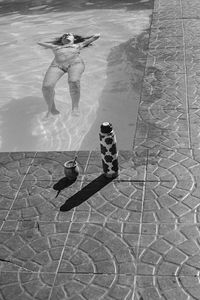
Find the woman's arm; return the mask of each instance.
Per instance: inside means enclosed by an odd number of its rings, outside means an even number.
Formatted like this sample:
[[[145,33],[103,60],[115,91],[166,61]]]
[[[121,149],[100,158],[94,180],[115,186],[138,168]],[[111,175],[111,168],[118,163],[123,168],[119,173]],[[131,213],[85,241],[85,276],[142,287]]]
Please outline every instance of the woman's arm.
[[[55,45],[50,42],[38,42],[37,44],[44,47],[45,48],[54,49],[58,48],[58,45]]]
[[[100,36],[100,34],[97,34],[93,35],[93,36],[78,44],[79,46],[79,48],[83,48],[87,46],[93,42],[93,41],[97,40]]]

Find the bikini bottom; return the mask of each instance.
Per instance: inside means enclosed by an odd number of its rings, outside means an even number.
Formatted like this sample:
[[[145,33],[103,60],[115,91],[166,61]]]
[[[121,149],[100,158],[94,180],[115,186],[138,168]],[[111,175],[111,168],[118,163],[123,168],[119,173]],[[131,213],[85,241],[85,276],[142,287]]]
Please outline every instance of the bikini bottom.
[[[58,64],[54,61],[52,62],[51,67],[56,67],[60,69],[65,73],[67,73],[69,68],[74,65],[77,64],[83,64],[83,62],[79,60],[77,61],[75,61],[69,64],[67,65],[69,66],[63,66]]]
[[[68,71],[68,69],[70,66],[71,65],[65,66],[60,65],[55,62],[54,61],[51,65],[51,67],[55,67],[60,69],[65,73],[69,72]]]

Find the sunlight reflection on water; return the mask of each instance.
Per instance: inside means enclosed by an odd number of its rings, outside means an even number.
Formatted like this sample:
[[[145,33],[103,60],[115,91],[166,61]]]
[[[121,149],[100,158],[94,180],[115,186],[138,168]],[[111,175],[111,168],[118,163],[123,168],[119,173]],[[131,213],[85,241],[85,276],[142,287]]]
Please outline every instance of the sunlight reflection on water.
[[[107,58],[112,48],[136,36],[149,27],[150,10],[130,11],[123,9],[105,9],[99,10],[92,9],[87,11],[65,12],[54,12],[26,15],[15,13],[0,17],[1,34],[0,49],[1,65],[0,78],[1,96],[0,105],[1,109],[0,120],[2,124],[0,131],[1,141],[0,151],[31,151],[54,150],[78,150],[84,137],[90,129],[98,112],[99,100],[107,78]],[[70,115],[71,106],[66,75],[59,82],[56,89],[56,104],[61,114],[48,120],[45,119],[46,106],[42,97],[41,88],[43,77],[53,57],[51,50],[44,50],[37,45],[37,41],[57,36],[69,31],[84,35],[89,35],[100,32],[102,37],[93,46],[83,50],[81,54],[86,64],[86,68],[81,81],[81,100],[80,104],[81,114],[78,118]],[[21,138],[13,140],[12,129],[16,136],[25,136],[25,141],[21,142]],[[18,122],[16,118],[21,118],[22,125],[18,126]],[[15,116],[13,111],[16,104],[18,111]],[[31,97],[32,101],[26,101],[26,97]],[[123,88],[120,92],[123,99]]]

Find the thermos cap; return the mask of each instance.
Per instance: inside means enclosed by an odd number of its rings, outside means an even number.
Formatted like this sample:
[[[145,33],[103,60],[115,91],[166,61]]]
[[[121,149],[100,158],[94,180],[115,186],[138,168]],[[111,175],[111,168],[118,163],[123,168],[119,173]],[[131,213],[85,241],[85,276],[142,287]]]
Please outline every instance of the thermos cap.
[[[112,124],[108,122],[103,122],[100,128],[102,134],[103,133],[111,133],[111,132],[113,129]]]

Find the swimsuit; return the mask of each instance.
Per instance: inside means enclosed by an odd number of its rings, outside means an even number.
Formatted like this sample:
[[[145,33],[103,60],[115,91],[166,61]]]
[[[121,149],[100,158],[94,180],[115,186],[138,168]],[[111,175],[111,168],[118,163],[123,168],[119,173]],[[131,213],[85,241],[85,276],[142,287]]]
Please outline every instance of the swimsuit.
[[[51,67],[55,67],[61,69],[64,73],[68,72],[68,69],[70,65],[66,66],[68,67],[60,65],[55,62],[57,61],[53,61],[51,65]]]
[[[54,59],[51,65],[51,67],[56,67],[60,69],[65,73],[67,73],[69,68],[70,67],[76,64],[84,64],[82,60],[82,59],[79,58],[77,61],[76,59],[70,63],[66,66],[58,64]]]

